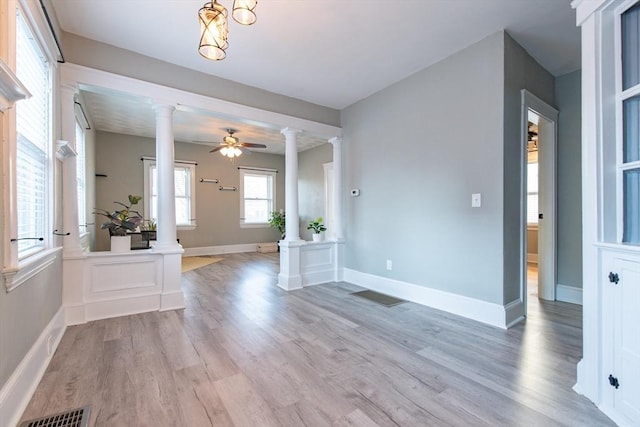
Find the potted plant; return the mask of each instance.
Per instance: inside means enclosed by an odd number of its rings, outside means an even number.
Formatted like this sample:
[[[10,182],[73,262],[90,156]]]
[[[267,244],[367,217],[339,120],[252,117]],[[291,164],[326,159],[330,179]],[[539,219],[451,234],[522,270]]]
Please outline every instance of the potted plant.
[[[145,238],[146,241],[152,241],[157,239],[157,223],[154,217],[153,219],[145,220],[141,223],[140,228],[141,232]]]
[[[272,228],[276,228],[281,234],[281,240],[284,240],[285,236],[286,227],[285,220],[285,213],[282,209],[278,211],[271,212],[270,216],[268,220],[269,223]]]
[[[111,252],[122,252],[130,250],[131,246],[131,236],[126,234],[129,232],[134,232],[140,225],[144,221],[139,212],[130,208],[136,204],[143,198],[139,196],[128,195],[128,204],[120,202],[113,202],[122,207],[119,210],[110,211],[98,209],[93,213],[106,217],[108,220],[101,225],[101,229],[108,229],[111,237]]]
[[[326,231],[326,227],[325,226],[322,222],[323,222],[323,218],[319,216],[316,220],[312,221],[310,221],[307,227],[307,230],[313,230],[313,235],[312,233],[313,240],[314,242],[321,241],[322,237],[321,232]]]

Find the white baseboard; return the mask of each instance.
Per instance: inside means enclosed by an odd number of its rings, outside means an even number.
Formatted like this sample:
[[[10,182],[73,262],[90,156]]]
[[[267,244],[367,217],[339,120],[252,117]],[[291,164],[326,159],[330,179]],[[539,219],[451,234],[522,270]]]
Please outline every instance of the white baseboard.
[[[582,288],[570,286],[559,284],[557,284],[556,289],[556,300],[559,301],[581,305],[582,305]]]
[[[515,300],[510,303],[504,306],[505,312],[505,320],[506,328],[509,328],[522,321],[525,319],[525,311],[524,302],[521,300]]]
[[[528,253],[527,256],[527,262],[530,263],[538,264],[538,254],[536,253]]]
[[[204,247],[188,248],[184,248],[184,256],[195,256],[216,255],[229,253],[233,253],[256,252],[258,243],[254,243],[250,244],[242,244],[228,245],[214,246]]]
[[[434,308],[504,329],[508,328],[507,314],[513,317],[513,313],[508,313],[505,306],[431,288],[410,283],[373,275],[345,268],[344,273],[344,281],[382,293]],[[509,307],[513,311],[515,307]],[[511,323],[515,319],[509,319]]]
[[[48,324],[0,391],[0,418],[2,425],[12,426],[17,424],[21,417],[38,385],[66,329],[64,309],[61,307]]]

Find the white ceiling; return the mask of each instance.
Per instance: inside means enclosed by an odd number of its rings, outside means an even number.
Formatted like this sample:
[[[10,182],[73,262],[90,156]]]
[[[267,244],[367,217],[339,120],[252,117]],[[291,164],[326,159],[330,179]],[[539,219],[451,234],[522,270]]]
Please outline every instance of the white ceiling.
[[[65,31],[213,75],[332,108],[342,109],[462,49],[501,29],[506,29],[543,67],[557,76],[580,68],[580,35],[569,0],[259,0],[257,8],[258,22],[251,26],[243,26],[230,19],[229,46],[226,60],[215,62],[204,59],[198,53],[199,29],[197,13],[205,2],[201,0],[52,0],[58,22]],[[234,0],[218,0],[230,10]]]

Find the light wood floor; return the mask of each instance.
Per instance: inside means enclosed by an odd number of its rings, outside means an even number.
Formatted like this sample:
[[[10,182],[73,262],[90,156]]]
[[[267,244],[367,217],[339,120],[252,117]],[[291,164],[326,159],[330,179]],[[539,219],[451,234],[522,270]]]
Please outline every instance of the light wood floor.
[[[561,303],[544,303],[531,296],[527,322],[505,331],[408,302],[388,309],[349,294],[360,288],[344,283],[327,284],[287,293],[276,287],[277,254],[238,254],[225,256],[223,261],[183,274],[186,310],[148,313],[95,322],[68,328],[57,351],[22,419],[27,419],[91,404],[91,426],[544,426],[601,426],[614,425],[592,403],[572,391],[577,363],[581,355],[581,306]]]

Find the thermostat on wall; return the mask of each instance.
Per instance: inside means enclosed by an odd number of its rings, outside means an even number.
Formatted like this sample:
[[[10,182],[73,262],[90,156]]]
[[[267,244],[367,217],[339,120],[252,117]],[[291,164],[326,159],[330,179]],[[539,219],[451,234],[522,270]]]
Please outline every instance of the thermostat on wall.
[[[360,194],[360,190],[358,189],[351,189],[351,196],[359,196]]]

